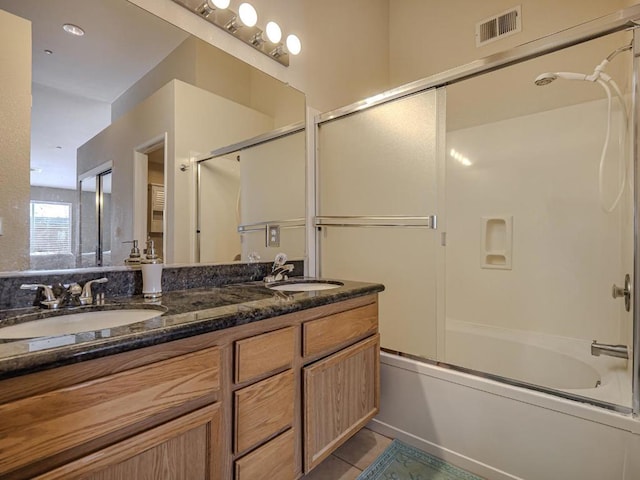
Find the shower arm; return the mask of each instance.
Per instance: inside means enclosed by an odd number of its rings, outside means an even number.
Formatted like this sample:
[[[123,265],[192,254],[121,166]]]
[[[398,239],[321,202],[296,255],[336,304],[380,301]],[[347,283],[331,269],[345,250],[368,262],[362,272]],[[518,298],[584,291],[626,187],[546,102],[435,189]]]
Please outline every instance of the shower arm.
[[[605,60],[609,62],[618,55],[618,54],[628,50],[631,50],[633,45],[633,41],[628,44],[618,48],[612,52],[607,56]]]

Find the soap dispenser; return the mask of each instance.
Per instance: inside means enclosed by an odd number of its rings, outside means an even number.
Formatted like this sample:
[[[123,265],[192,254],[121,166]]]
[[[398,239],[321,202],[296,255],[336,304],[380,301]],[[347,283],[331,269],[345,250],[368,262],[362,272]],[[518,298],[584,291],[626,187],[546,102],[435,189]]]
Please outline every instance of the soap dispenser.
[[[140,251],[138,247],[138,240],[133,240],[129,241],[125,241],[121,243],[131,243],[133,244],[130,252],[129,257],[124,260],[125,265],[139,265],[141,261]]]
[[[144,298],[155,299],[162,296],[161,281],[163,267],[162,260],[155,252],[154,241],[149,238],[147,241],[147,245],[146,256],[141,262],[143,282],[143,294]]]

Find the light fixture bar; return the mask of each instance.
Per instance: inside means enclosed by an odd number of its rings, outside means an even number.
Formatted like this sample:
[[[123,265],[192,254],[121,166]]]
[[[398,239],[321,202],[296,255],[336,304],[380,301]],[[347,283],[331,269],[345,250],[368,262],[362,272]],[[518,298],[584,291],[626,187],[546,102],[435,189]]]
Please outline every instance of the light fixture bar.
[[[248,45],[284,66],[289,66],[289,54],[285,46],[281,41],[273,42],[266,33],[255,24],[256,18],[249,18],[248,24],[253,23],[253,27],[243,23],[243,17],[246,16],[246,5],[241,15],[227,8],[220,8],[215,6],[216,2],[212,0],[172,0],[176,3],[196,14],[205,20],[241,40]],[[254,8],[249,17],[257,15]]]

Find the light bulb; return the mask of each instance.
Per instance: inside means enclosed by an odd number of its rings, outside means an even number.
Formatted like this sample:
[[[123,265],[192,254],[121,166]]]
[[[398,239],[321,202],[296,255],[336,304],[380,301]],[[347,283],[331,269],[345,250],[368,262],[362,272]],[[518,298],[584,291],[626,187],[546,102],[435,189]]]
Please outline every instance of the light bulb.
[[[294,55],[298,55],[301,51],[301,43],[299,38],[295,35],[292,34],[287,37],[286,42],[287,49],[290,54]]]
[[[208,0],[211,1],[216,8],[220,9],[224,9],[228,8],[230,4],[230,0]]]
[[[267,37],[271,43],[278,43],[282,37],[282,33],[280,28],[278,24],[272,21],[267,23],[265,28]]]
[[[252,27],[256,25],[257,21],[257,13],[255,9],[251,4],[247,3],[242,3],[239,7],[239,16],[242,23],[247,26]]]

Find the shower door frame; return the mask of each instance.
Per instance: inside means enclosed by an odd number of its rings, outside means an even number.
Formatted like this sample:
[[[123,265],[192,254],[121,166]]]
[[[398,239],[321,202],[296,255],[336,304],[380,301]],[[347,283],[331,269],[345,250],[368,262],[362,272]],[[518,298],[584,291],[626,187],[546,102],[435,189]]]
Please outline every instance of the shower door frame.
[[[370,98],[316,116],[314,120],[314,137],[317,138],[321,124],[367,109],[434,88],[439,88],[552,53],[614,33],[626,30],[633,30],[633,67],[631,92],[632,112],[632,169],[634,181],[633,230],[633,263],[634,279],[632,288],[633,322],[632,363],[633,367],[632,380],[632,408],[595,401],[589,402],[624,413],[631,413],[635,416],[640,415],[640,300],[640,282],[634,280],[640,278],[640,224],[639,197],[640,183],[638,173],[638,153],[640,146],[638,120],[640,113],[638,100],[640,93],[640,35],[637,29],[640,25],[640,4],[639,4],[522,45],[513,48],[387,91]],[[315,256],[315,271],[319,272],[318,234],[312,239]],[[552,391],[555,395],[582,402],[589,400],[583,397]],[[318,215],[317,210],[318,201],[317,194],[313,205],[309,205],[311,211]],[[487,374],[482,376],[520,385],[521,384]],[[317,152],[315,152],[315,162],[314,175],[316,182],[315,189],[317,193]],[[479,373],[461,368],[460,370],[475,374]],[[536,389],[534,385],[527,386]]]

